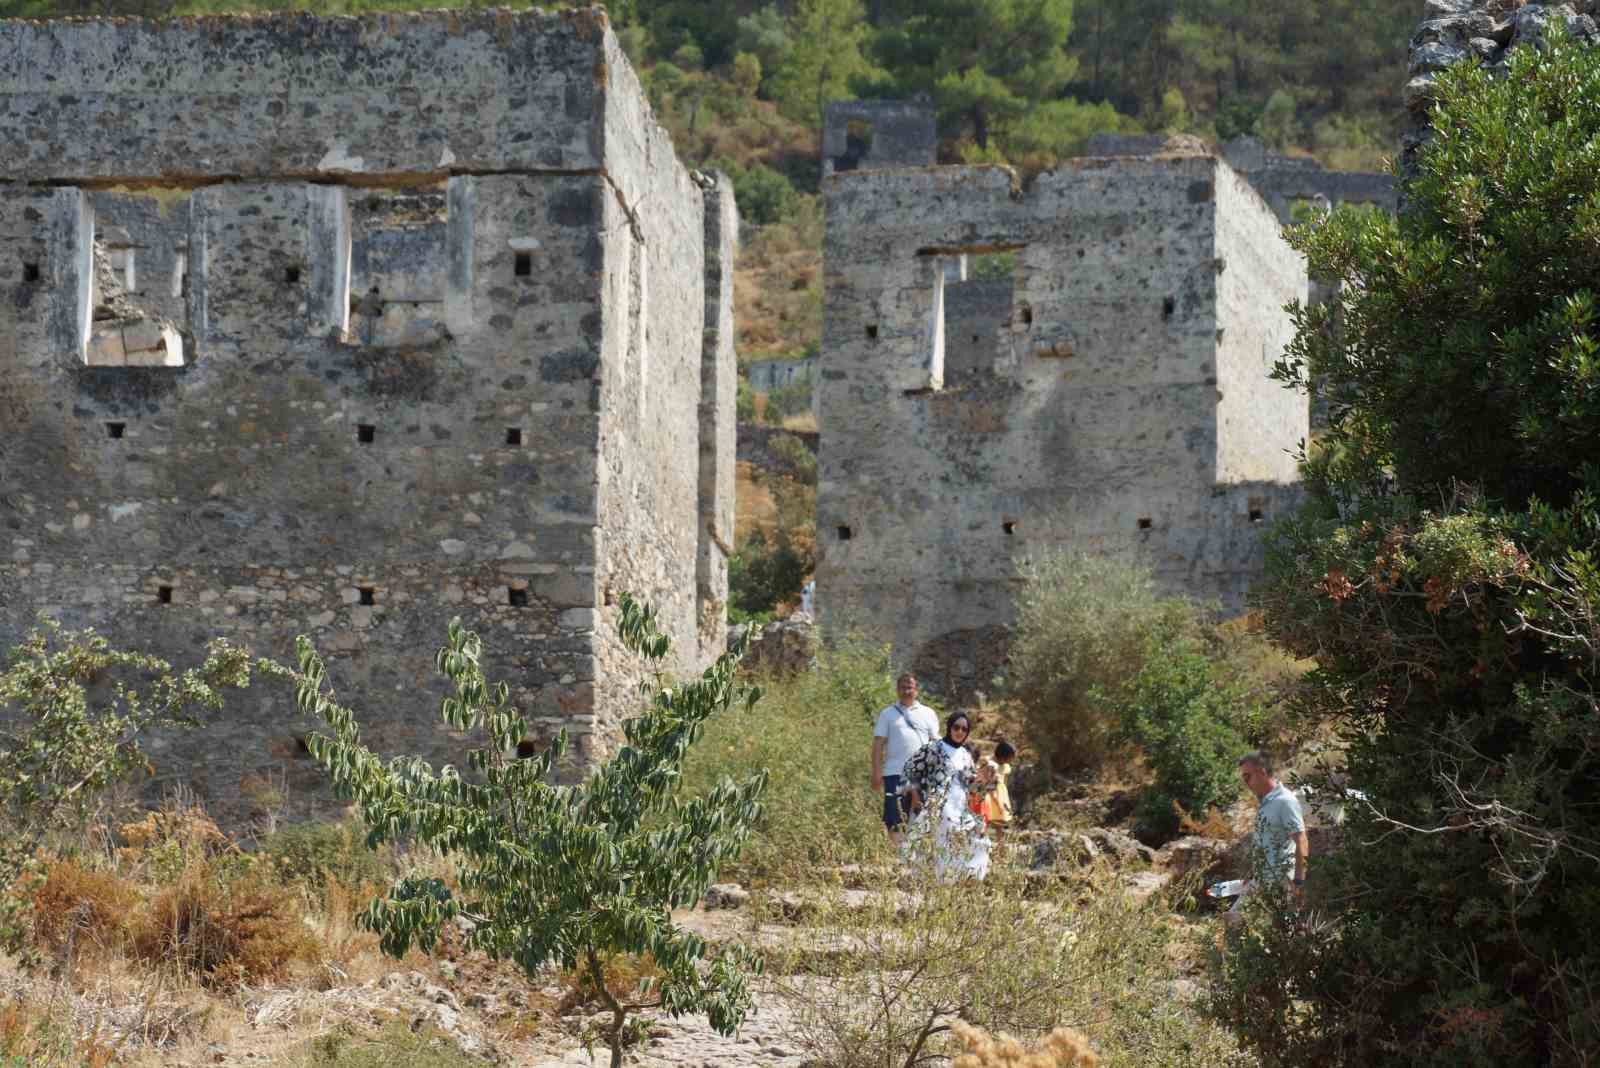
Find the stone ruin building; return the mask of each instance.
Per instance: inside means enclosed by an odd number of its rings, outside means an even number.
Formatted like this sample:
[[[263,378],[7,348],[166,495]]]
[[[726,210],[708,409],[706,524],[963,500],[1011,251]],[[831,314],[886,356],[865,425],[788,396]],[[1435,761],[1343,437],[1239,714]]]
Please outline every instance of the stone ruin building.
[[[1293,331],[1284,304],[1308,296],[1305,262],[1282,238],[1278,216],[1242,173],[1215,155],[1193,150],[1073,160],[1022,188],[1006,168],[889,163],[880,169],[834,165],[823,182],[825,307],[820,379],[817,606],[822,625],[835,637],[853,632],[893,643],[898,660],[951,692],[985,689],[1002,662],[1023,558],[1058,547],[1142,557],[1169,588],[1215,599],[1234,611],[1262,565],[1260,524],[1286,512],[1299,498],[1294,451],[1308,435],[1308,401],[1267,378]]]
[[[505,680],[540,732],[568,727],[578,759],[603,753],[640,675],[614,636],[615,596],[628,590],[656,604],[684,670],[722,651],[733,502],[734,400],[731,295],[736,216],[730,185],[681,166],[599,9],[557,14],[489,12],[0,22],[0,648],[12,644],[41,612],[188,665],[213,635],[286,659],[296,633],[312,635],[376,749],[462,763],[466,746],[439,721],[433,655],[453,614],[483,634],[491,676]],[[224,814],[264,782],[302,802],[320,791],[290,694],[258,683],[207,729],[157,741],[158,782],[184,778]]]

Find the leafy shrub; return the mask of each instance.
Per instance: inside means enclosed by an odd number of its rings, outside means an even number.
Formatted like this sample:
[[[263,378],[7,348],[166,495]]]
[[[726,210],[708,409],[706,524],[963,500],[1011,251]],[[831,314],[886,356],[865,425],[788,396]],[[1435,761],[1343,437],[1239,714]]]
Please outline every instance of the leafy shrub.
[[[9,735],[0,751],[0,887],[10,880],[38,844],[53,835],[77,839],[100,810],[105,789],[148,764],[140,747],[141,735],[153,726],[186,727],[199,723],[201,715],[222,708],[222,688],[249,684],[247,655],[223,641],[213,642],[202,666],[179,673],[159,658],[114,650],[93,631],[68,632],[47,620],[7,653],[7,663],[0,675],[0,717],[9,720]]]
[[[1151,651],[1150,637],[1158,633],[1180,637],[1197,631],[1199,624],[1193,607],[1185,601],[1158,596],[1149,571],[1121,560],[1062,552],[1032,562],[1025,570],[1025,583],[1017,599],[1017,616],[1006,687],[1018,702],[1035,745],[1057,770],[1095,766],[1118,747],[1118,709],[1126,702],[1130,683],[1139,676]]]
[[[729,168],[730,177],[733,181],[735,196],[742,218],[753,225],[762,226],[781,222],[789,217],[795,201],[795,190],[787,177],[762,162],[747,168]]]
[[[771,391],[767,396],[765,414],[767,422],[778,423],[787,418],[809,411],[812,405],[813,385],[810,381],[802,381]]]
[[[1418,149],[1401,216],[1345,212],[1291,233],[1316,275],[1343,283],[1334,303],[1296,310],[1297,335],[1277,374],[1303,387],[1313,377],[1330,403],[1326,447],[1303,466],[1313,498],[1303,514],[1271,531],[1262,601],[1267,634],[1318,663],[1305,691],[1346,733],[1349,777],[1372,801],[1351,809],[1345,831],[1353,845],[1312,868],[1328,904],[1327,931],[1258,973],[1248,943],[1233,949],[1234,1015],[1270,1064],[1586,1065],[1600,1042],[1600,869],[1591,813],[1600,805],[1600,668],[1599,471],[1590,459],[1600,432],[1600,339],[1594,254],[1600,181],[1593,150],[1600,133],[1600,54],[1553,34],[1544,47],[1512,49],[1503,75],[1464,65],[1438,77],[1430,140]]]
[[[360,922],[379,936],[382,951],[399,959],[413,946],[431,952],[446,925],[463,916],[474,921],[464,937],[469,948],[514,961],[531,980],[549,963],[583,972],[611,1018],[606,1028],[613,1068],[621,1066],[624,1043],[636,1032],[627,1017],[647,1007],[704,1014],[721,1034],[735,1031],[752,1004],[747,975],[761,964],[738,944],[717,947],[671,922],[669,910],[695,904],[722,865],[736,858],[760,812],[764,771],[738,784],[723,779],[709,793],[680,804],[676,797],[682,763],[712,715],[759,696],[734,682],[743,643],[737,643],[695,680],[673,686],[660,673],[671,647],[652,610],[623,594],[616,631],[623,647],[644,659],[651,686],[646,711],[622,725],[627,744],[577,786],[552,786],[547,777],[566,746],[564,731],[542,752],[526,760],[513,757],[528,729],[505,683],[493,683],[482,673],[482,642],[454,619],[435,662],[454,690],[442,703],[441,716],[458,731],[483,731],[483,744],[468,754],[477,781],[467,782],[453,766],[435,771],[419,758],[385,763],[361,743],[354,713],[323,693],[327,668],[306,637],[297,640],[299,671],[291,674],[299,707],[333,731],[308,737],[311,755],[332,775],[336,788],[354,797],[373,845],[407,836],[441,851],[456,864],[456,887],[425,873],[409,874],[366,908]],[[621,1001],[607,987],[605,961],[617,954],[651,958],[660,974],[649,987]]]
[[[879,856],[888,843],[881,824],[881,797],[872,792],[868,762],[873,714],[895,699],[893,675],[884,652],[847,647],[821,653],[817,669],[792,676],[760,678],[763,698],[753,706],[733,709],[709,723],[702,742],[684,765],[684,791],[690,795],[704,794],[725,778],[741,779],[765,768],[770,776],[761,815],[733,873],[756,881],[778,880],[827,865],[857,862]]]
[[[368,847],[358,829],[349,822],[314,822],[281,828],[261,844],[260,854],[276,877],[285,882],[324,887],[330,878],[345,886],[362,886],[387,882],[394,867],[389,850],[378,850]]]
[[[737,381],[736,404],[736,421],[743,423],[754,423],[756,419],[755,395],[749,384],[748,379],[744,374],[740,374]]]
[[[812,570],[813,563],[794,548],[781,533],[770,536],[758,529],[752,531],[746,541],[729,560],[730,618],[732,622],[745,622],[764,615],[768,618],[776,606],[793,600],[799,596],[807,574]]]
[[[767,448],[769,453],[779,466],[782,474],[804,485],[815,487],[818,475],[818,463],[816,455],[794,434],[776,434],[769,440]]]
[[[1179,830],[1180,812],[1202,812],[1210,806],[1224,806],[1238,796],[1240,785],[1236,761],[1247,743],[1230,724],[1250,698],[1243,681],[1194,637],[1181,632],[1190,628],[1187,621],[1179,621],[1176,636],[1160,630],[1150,638],[1143,666],[1118,700],[1121,736],[1141,748],[1156,778],[1141,800],[1140,819],[1155,833],[1168,837]]]

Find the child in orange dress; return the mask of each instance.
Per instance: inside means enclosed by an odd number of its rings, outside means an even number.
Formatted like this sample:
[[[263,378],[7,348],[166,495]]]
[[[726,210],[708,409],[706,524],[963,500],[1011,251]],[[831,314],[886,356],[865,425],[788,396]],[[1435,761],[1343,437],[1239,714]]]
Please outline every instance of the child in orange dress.
[[[996,746],[992,757],[984,761],[984,766],[994,769],[995,789],[983,797],[984,810],[983,814],[990,829],[998,832],[1004,830],[1012,820],[1012,808],[1007,782],[1017,751],[1007,742],[1001,741]]]

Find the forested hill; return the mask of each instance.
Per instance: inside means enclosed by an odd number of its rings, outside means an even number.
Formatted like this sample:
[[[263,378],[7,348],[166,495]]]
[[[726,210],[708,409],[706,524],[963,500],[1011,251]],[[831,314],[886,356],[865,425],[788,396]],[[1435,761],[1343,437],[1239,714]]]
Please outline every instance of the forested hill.
[[[1008,162],[1029,173],[1074,153],[1096,131],[1185,132],[1220,141],[1249,132],[1281,151],[1314,155],[1330,168],[1375,170],[1396,142],[1408,36],[1420,15],[1418,0],[913,0],[622,0],[608,5],[617,31],[687,164],[725,169],[733,176],[747,229],[739,282],[739,351],[744,359],[812,352],[820,332],[820,213],[817,203],[817,126],[824,101],[853,96],[901,98],[925,92],[940,108],[942,162]],[[109,14],[174,15],[287,8],[322,13],[463,6],[456,0],[0,0],[0,16]]]

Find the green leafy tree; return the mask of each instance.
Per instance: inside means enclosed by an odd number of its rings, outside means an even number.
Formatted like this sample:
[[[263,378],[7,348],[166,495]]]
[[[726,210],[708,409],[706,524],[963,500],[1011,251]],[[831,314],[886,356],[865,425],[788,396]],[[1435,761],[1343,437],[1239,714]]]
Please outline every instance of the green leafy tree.
[[[112,649],[106,639],[90,631],[67,631],[47,620],[7,653],[6,668],[0,675],[0,814],[5,831],[0,847],[0,887],[16,873],[20,864],[47,835],[81,832],[99,809],[107,789],[150,765],[140,742],[151,729],[192,727],[223,706],[223,690],[249,684],[248,655],[223,641],[213,642],[202,666],[181,672],[155,656]]]
[[[739,945],[710,952],[704,939],[673,924],[669,911],[696,903],[722,864],[736,858],[760,813],[764,771],[738,784],[725,779],[699,798],[676,802],[682,763],[708,718],[740,699],[753,703],[760,695],[734,681],[743,643],[726,652],[696,680],[676,685],[655,673],[647,711],[623,724],[626,745],[577,786],[552,785],[546,778],[567,744],[564,731],[536,757],[515,759],[527,728],[504,683],[491,682],[481,670],[481,640],[454,619],[435,663],[454,689],[442,702],[442,718],[458,731],[483,731],[485,744],[469,753],[470,778],[449,765],[435,770],[416,757],[383,762],[361,742],[354,714],[325,691],[326,667],[306,637],[298,639],[299,671],[293,675],[300,710],[320,717],[332,733],[310,735],[308,747],[342,793],[356,800],[372,846],[409,836],[455,859],[459,886],[454,891],[436,878],[406,877],[365,909],[359,923],[380,936],[383,951],[398,958],[414,946],[431,953],[443,924],[466,920],[468,945],[496,959],[512,960],[531,978],[549,962],[574,971],[613,1016],[607,1031],[613,1068],[621,1066],[630,1013],[657,1007],[671,1014],[703,1013],[721,1034],[735,1031],[753,1003],[747,980],[760,963]],[[624,595],[617,629],[625,646],[658,669],[671,648],[650,608]],[[606,964],[617,954],[650,958],[660,975],[643,980],[632,1001],[612,993],[606,982]]]
[[[1076,62],[1065,47],[1072,25],[1073,0],[922,0],[906,6],[905,18],[878,33],[874,46],[875,58],[891,73],[892,91],[901,95],[928,92],[938,105],[943,123],[967,127],[980,148],[986,148],[996,131],[1026,115],[1033,106],[1057,97],[1076,71]]]
[[[1600,726],[1600,471],[1591,460],[1600,437],[1600,256],[1600,53],[1563,40],[1514,52],[1502,76],[1469,65],[1440,77],[1430,140],[1417,153],[1401,216],[1343,211],[1291,235],[1317,275],[1343,283],[1336,303],[1296,311],[1298,334],[1277,374],[1302,387],[1314,380],[1330,403],[1326,442],[1304,465],[1312,504],[1272,533],[1262,600],[1267,631],[1293,651],[1317,659],[1307,696],[1347,729],[1349,776],[1371,801],[1352,808],[1343,850],[1312,868],[1312,892],[1326,903],[1328,922],[1270,976],[1240,966],[1230,973],[1232,1018],[1273,1064],[1589,1064],[1600,1039]]]
[[[851,98],[851,80],[872,76],[873,69],[864,52],[869,32],[859,0],[799,0],[790,23],[788,49],[777,58],[768,82],[769,92],[787,117],[819,127],[824,105],[831,100]]]

